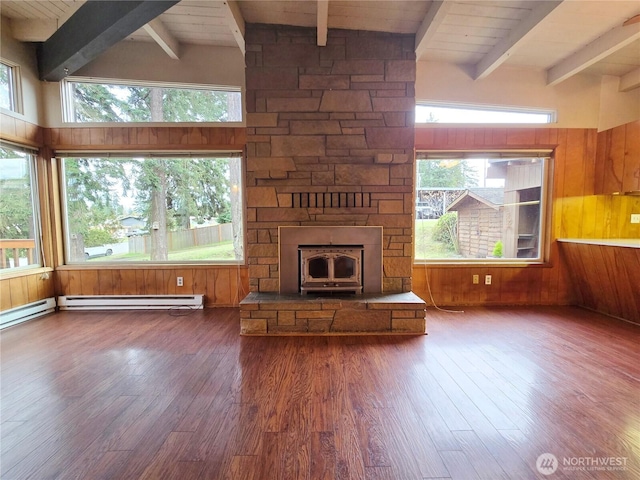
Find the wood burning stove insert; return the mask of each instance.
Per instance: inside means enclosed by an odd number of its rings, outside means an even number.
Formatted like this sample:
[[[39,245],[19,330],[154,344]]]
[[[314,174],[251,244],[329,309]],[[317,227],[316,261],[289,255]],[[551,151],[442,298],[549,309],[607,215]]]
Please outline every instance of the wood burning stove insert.
[[[361,294],[363,290],[362,276],[364,245],[300,245],[298,249],[299,255],[299,285],[301,294],[336,292]]]

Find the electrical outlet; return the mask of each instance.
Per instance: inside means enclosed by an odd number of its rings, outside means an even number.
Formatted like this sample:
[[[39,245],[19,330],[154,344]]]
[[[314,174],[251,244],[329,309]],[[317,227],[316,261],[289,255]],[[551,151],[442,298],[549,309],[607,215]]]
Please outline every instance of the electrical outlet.
[[[183,277],[179,276],[181,277],[176,277],[177,281],[177,285],[178,287],[182,287],[184,285],[183,278]]]
[[[492,283],[492,276],[490,275],[485,275],[485,285],[491,285]]]
[[[472,283],[475,284],[479,284],[479,275],[474,274],[472,277]]]
[[[631,214],[631,218],[630,223],[635,224],[640,224],[640,214]]]

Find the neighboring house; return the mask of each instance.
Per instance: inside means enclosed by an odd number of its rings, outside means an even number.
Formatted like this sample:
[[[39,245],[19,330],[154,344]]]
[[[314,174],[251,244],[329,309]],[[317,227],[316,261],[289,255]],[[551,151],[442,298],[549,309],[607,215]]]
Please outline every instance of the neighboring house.
[[[146,224],[145,220],[133,215],[129,215],[120,218],[119,221],[120,224],[123,228],[127,237],[133,235],[144,233],[143,230]]]
[[[464,191],[446,210],[458,212],[458,240],[460,252],[465,258],[483,258],[491,254],[497,241],[501,240],[502,235],[504,192],[503,188],[474,188]]]

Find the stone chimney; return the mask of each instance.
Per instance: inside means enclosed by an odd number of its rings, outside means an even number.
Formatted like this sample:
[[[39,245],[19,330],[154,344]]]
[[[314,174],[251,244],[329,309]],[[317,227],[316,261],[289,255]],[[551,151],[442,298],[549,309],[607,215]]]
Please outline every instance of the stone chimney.
[[[415,95],[414,91],[415,75],[414,36],[360,31],[329,30],[326,47],[316,46],[316,29],[247,24],[246,31],[247,168],[246,172],[248,260],[251,290],[255,292],[279,292],[278,226],[383,226],[383,291],[389,293],[410,291],[413,250],[412,214],[414,209],[413,164]]]

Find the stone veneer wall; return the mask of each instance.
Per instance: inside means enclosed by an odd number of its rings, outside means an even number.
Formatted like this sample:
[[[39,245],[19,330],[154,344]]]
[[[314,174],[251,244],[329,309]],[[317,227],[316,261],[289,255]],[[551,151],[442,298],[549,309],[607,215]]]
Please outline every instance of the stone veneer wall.
[[[358,31],[330,30],[326,47],[316,46],[316,29],[247,24],[245,37],[246,45],[247,168],[246,172],[248,260],[251,292],[279,292],[278,253],[278,225],[383,226],[383,288],[385,292],[407,292],[411,290],[413,244],[412,239],[415,76],[414,36]]]

